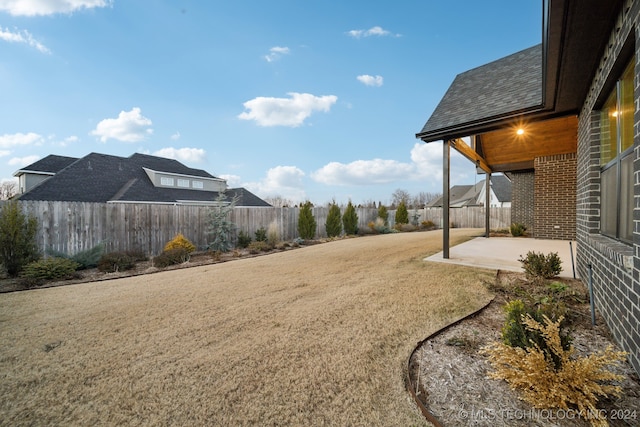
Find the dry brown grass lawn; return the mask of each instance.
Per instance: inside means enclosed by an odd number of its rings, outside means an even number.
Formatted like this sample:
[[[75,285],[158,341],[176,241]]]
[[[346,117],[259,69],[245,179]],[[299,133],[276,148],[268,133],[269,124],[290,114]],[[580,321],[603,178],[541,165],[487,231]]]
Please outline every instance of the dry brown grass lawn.
[[[341,240],[287,252],[225,263],[108,281],[0,295],[0,424],[7,425],[332,425],[401,426],[426,424],[404,389],[404,370],[407,358],[420,339],[486,303],[490,297],[482,281],[491,280],[491,272],[446,264],[422,262],[423,257],[441,250],[441,232],[384,235]],[[479,233],[475,230],[452,230],[452,242],[459,242]]]

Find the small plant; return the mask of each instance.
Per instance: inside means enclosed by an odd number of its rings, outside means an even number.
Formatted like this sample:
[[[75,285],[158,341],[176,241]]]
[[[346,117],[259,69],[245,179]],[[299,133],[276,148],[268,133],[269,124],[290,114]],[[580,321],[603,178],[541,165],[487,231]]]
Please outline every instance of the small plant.
[[[533,251],[529,251],[525,257],[520,257],[518,262],[521,262],[527,276],[530,280],[539,281],[555,277],[562,271],[561,262],[557,252],[552,252],[547,255],[541,253],[537,253]]]
[[[518,223],[512,223],[510,227],[510,231],[512,236],[515,237],[519,237],[524,235],[526,230],[526,226],[524,224]]]
[[[153,259],[153,265],[158,268],[164,268],[173,265],[180,264],[186,262],[190,259],[190,253],[183,247],[175,247],[175,248],[164,251]]]
[[[267,230],[267,241],[271,246],[275,246],[280,240],[280,236],[278,224],[276,221],[272,221],[269,225],[268,229]]]
[[[340,209],[334,201],[330,206],[325,225],[327,235],[329,238],[336,237],[340,235],[342,231],[342,222]]]
[[[261,227],[255,231],[255,241],[266,242],[267,240],[267,230],[263,227]]]
[[[358,232],[358,216],[354,206],[351,201],[349,201],[342,218],[343,227],[345,234],[350,235],[356,235]]]
[[[551,283],[546,287],[550,288],[548,289],[554,293],[559,294],[564,292],[567,291],[568,287],[565,283],[559,282],[556,281]]]
[[[128,254],[124,252],[111,252],[109,253],[103,254],[98,263],[98,270],[105,272],[116,272],[123,271],[131,269],[135,266],[135,259]]]
[[[379,209],[378,207],[378,212],[377,216],[383,220],[385,226],[388,226],[388,211],[385,205],[380,205]]]
[[[257,254],[261,252],[266,252],[272,250],[273,248],[268,242],[264,241],[254,241],[249,244],[248,248],[250,253],[253,254]]]
[[[302,239],[309,240],[313,239],[315,237],[317,224],[312,212],[312,205],[310,201],[307,201],[301,206],[299,214],[298,225],[298,231],[299,235]]]
[[[397,224],[408,224],[409,220],[408,211],[404,201],[401,201],[396,211],[395,222]]]
[[[24,267],[21,273],[22,277],[32,280],[39,281],[55,280],[58,279],[69,278],[73,276],[78,266],[78,264],[70,259],[55,257],[41,259],[28,264]]]
[[[430,220],[426,220],[421,222],[421,228],[427,230],[434,230],[436,227],[435,223],[432,221]]]
[[[78,264],[78,270],[93,268],[97,267],[98,263],[100,259],[104,253],[105,248],[104,244],[98,244],[92,248],[79,252],[69,258]]]
[[[227,252],[232,249],[231,237],[234,232],[236,225],[229,219],[237,203],[236,197],[229,202],[221,191],[216,199],[216,205],[209,210],[209,217],[207,222],[208,248],[215,251]]]
[[[237,246],[241,248],[247,248],[249,244],[250,244],[252,240],[248,233],[246,233],[242,230],[238,233],[237,242]]]
[[[614,351],[611,345],[603,352],[583,357],[577,357],[573,348],[564,349],[560,332],[561,319],[555,322],[546,317],[540,323],[528,315],[523,321],[528,331],[537,333],[544,339],[548,353],[536,346],[527,348],[513,347],[497,342],[483,349],[495,371],[489,374],[490,378],[506,380],[512,389],[520,391],[523,399],[538,408],[552,408],[569,409],[569,405],[575,405],[581,413],[593,414],[589,419],[593,426],[607,425],[596,405],[599,397],[619,396],[621,392],[620,386],[610,384],[611,381],[620,381],[623,377],[607,369],[626,357],[626,353]],[[550,358],[549,353],[553,354],[556,358]],[[560,360],[559,364],[555,363],[554,359]]]
[[[183,248],[189,253],[194,252],[196,248],[194,244],[189,240],[181,233],[179,233],[170,241],[164,246],[164,251],[168,251],[177,248]]]

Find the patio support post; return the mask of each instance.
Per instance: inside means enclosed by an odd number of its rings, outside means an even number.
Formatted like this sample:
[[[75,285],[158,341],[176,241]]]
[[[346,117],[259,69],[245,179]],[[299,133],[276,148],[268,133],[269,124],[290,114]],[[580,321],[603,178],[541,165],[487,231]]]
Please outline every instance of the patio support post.
[[[443,259],[449,259],[449,239],[450,223],[449,219],[450,197],[449,186],[450,188],[450,147],[451,141],[446,139],[443,143],[443,208],[442,206],[443,211],[442,215],[443,221]]]
[[[485,182],[485,191],[486,195],[485,200],[485,237],[488,238],[490,237],[490,217],[491,185],[491,173],[487,172]]]

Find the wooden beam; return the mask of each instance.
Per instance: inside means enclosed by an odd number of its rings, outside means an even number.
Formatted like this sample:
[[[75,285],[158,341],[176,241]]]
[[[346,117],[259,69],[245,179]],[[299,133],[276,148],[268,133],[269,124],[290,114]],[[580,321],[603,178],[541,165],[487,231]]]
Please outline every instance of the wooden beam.
[[[460,138],[454,140],[452,139],[451,144],[458,152],[471,161],[478,167],[482,169],[485,173],[491,173],[492,169],[485,160]]]
[[[443,143],[443,214],[443,259],[449,259],[449,251],[450,243],[449,239],[450,229],[449,217],[450,199],[450,149],[451,141],[445,140]]]

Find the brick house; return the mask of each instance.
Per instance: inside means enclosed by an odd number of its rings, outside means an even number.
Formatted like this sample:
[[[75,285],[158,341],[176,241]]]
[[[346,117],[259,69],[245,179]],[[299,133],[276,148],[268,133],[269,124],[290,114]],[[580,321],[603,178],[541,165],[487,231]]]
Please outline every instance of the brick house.
[[[490,178],[493,172],[502,172],[512,180],[512,221],[526,224],[536,238],[577,239],[577,270],[584,281],[593,276],[595,303],[621,347],[628,352],[631,365],[640,373],[640,130],[640,0],[542,0],[543,30],[541,44],[458,75],[422,129],[416,136],[426,142],[443,141],[444,176],[443,191],[445,205],[449,205],[449,154],[452,147],[475,163]],[[445,257],[448,257],[448,229],[444,230]],[[470,137],[468,145],[462,137]]]

